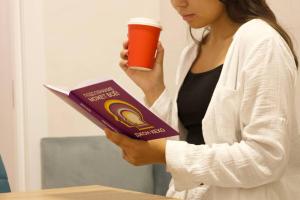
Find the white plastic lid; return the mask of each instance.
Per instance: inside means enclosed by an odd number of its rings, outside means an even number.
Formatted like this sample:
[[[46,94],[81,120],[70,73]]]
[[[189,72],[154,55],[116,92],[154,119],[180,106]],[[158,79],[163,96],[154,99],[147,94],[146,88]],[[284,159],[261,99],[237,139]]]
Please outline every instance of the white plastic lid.
[[[160,22],[157,21],[153,19],[147,18],[137,17],[139,18],[131,18],[128,23],[128,25],[131,24],[136,24],[145,25],[154,26],[159,28],[162,29],[162,27],[160,23]]]

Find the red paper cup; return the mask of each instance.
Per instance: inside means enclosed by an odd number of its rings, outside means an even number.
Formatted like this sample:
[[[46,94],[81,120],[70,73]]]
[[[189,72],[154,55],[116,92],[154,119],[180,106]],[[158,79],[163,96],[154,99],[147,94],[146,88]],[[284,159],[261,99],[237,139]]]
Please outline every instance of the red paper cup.
[[[129,40],[128,47],[128,68],[134,69],[148,71],[152,69],[154,64],[156,51],[160,33],[162,29],[159,23],[151,19],[145,18],[132,18],[128,23],[128,36]]]

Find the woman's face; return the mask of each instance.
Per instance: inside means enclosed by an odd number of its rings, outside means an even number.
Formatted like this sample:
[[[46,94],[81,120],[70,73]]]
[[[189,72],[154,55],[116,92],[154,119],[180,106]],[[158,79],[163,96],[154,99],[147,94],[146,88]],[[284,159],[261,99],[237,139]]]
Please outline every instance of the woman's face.
[[[183,18],[192,28],[201,28],[214,23],[217,20],[225,13],[225,9],[224,5],[219,1],[221,0],[171,0],[171,2],[173,6],[176,10]]]

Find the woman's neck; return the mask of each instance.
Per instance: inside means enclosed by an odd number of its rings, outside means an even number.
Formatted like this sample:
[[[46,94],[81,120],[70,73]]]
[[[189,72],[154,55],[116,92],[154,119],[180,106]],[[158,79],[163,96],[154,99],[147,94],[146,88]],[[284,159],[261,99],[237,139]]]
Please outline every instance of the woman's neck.
[[[210,25],[210,30],[209,37],[207,42],[210,43],[215,43],[224,42],[232,39],[233,36],[236,31],[237,31],[241,24],[236,23],[231,20],[225,12],[224,14],[219,17],[215,22]]]

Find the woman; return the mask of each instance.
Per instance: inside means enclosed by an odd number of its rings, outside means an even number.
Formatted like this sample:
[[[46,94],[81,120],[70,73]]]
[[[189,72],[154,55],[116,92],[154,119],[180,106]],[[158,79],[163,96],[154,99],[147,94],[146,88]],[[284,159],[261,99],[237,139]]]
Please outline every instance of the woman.
[[[298,60],[293,49],[292,42],[287,34],[278,24],[274,15],[264,0],[171,0],[172,5],[192,29],[207,27],[207,31],[200,42],[195,42],[183,50],[176,78],[176,94],[174,98],[170,97],[163,81],[163,61],[164,53],[162,45],[158,45],[156,61],[154,68],[151,72],[134,71],[127,68],[127,42],[124,43],[124,48],[121,53],[121,60],[120,65],[126,73],[144,92],[146,101],[152,111],[178,130],[183,141],[166,140],[162,139],[149,142],[137,141],[113,132],[106,130],[107,137],[122,149],[124,159],[135,165],[141,165],[153,163],[165,163],[173,178],[171,182],[167,196],[183,199],[200,199],[219,200],[223,199],[254,200],[280,200],[298,199],[297,191],[300,186],[300,164],[298,156],[300,144],[296,129],[294,98]]]

